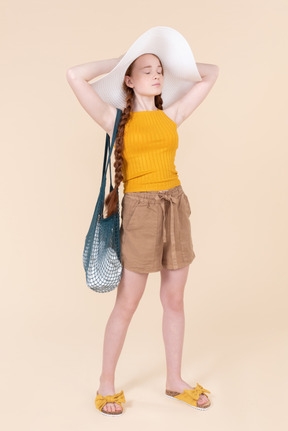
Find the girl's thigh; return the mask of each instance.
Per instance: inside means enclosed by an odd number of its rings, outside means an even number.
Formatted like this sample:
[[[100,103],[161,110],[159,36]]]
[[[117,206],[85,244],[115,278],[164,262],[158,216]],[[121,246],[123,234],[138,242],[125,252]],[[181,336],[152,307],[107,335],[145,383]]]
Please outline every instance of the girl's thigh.
[[[131,271],[124,267],[123,268],[121,280],[117,288],[116,302],[120,303],[133,305],[137,304],[140,300],[144,292],[148,276],[148,274],[139,273]]]

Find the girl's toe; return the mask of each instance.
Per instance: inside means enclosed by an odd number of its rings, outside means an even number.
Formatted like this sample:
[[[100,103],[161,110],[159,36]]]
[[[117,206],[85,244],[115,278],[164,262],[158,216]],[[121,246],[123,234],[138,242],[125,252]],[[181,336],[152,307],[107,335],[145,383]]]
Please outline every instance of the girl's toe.
[[[200,395],[198,400],[198,404],[201,405],[206,404],[208,401],[208,397],[205,395]]]
[[[114,410],[112,408],[113,404],[109,403],[107,403],[105,407],[106,407],[106,411],[108,412],[112,412]]]

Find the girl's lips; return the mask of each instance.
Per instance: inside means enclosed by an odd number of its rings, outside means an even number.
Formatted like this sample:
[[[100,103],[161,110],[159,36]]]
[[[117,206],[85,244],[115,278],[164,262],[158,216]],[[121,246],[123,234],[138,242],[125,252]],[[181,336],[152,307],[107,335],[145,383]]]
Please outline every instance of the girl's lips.
[[[160,86],[160,83],[155,83],[157,84],[153,84],[153,86]]]

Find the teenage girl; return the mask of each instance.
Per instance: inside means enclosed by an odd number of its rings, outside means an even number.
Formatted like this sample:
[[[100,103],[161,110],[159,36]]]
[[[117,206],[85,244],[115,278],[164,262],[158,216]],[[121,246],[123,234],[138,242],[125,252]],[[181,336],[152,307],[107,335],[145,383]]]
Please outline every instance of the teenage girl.
[[[126,92],[126,106],[123,111],[115,144],[115,189],[106,199],[110,214],[116,204],[115,190],[124,181],[124,196],[122,204],[121,249],[123,268],[123,275],[117,290],[116,301],[105,330],[102,371],[98,386],[96,407],[104,414],[121,414],[123,410],[121,402],[125,402],[124,393],[115,394],[114,382],[116,365],[122,349],[129,324],[143,294],[149,272],[161,271],[160,297],[163,308],[163,334],[165,349],[167,370],[166,383],[166,394],[181,399],[197,408],[203,409],[209,407],[210,401],[203,391],[210,392],[197,384],[197,388],[192,387],[181,377],[181,364],[185,322],[183,296],[190,264],[195,256],[192,248],[189,217],[191,211],[187,197],[183,191],[173,164],[177,146],[176,137],[177,129],[192,113],[208,95],[218,76],[218,66],[211,64],[196,63],[202,80],[198,82],[181,98],[163,110],[161,95],[165,74],[160,58],[148,52],[135,59],[126,72],[123,86]],[[89,81],[98,76],[109,72],[116,66],[122,57],[91,62],[75,66],[67,70],[67,79],[80,104],[87,112],[111,137],[116,115],[116,108],[102,100],[92,87]],[[159,124],[158,133],[163,133],[170,146],[167,150],[167,163],[171,163],[170,178],[160,178],[166,172],[159,159],[152,161],[148,153],[153,157],[153,147],[147,142],[148,154],[139,142],[143,133],[147,140],[154,124]],[[139,184],[149,184],[145,179],[137,183],[137,167],[132,161],[140,157],[145,166],[155,162],[157,172],[149,178],[150,184],[156,183],[154,190],[148,187],[140,189]],[[171,217],[178,222],[178,232],[172,232]],[[157,258],[165,252],[168,257],[158,263]],[[166,216],[166,224],[162,230],[163,219],[159,219],[160,215]],[[155,230],[151,235],[148,230],[153,224]],[[178,249],[186,241],[185,249]],[[157,141],[161,146],[161,135]]]

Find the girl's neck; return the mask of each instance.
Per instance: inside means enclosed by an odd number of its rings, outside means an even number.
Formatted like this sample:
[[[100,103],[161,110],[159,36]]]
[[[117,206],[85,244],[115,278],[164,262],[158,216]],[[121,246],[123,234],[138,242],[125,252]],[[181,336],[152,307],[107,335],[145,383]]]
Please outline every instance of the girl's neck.
[[[143,98],[135,97],[134,101],[133,112],[146,111],[157,111],[158,109],[155,105],[155,101],[154,96],[150,98]]]

